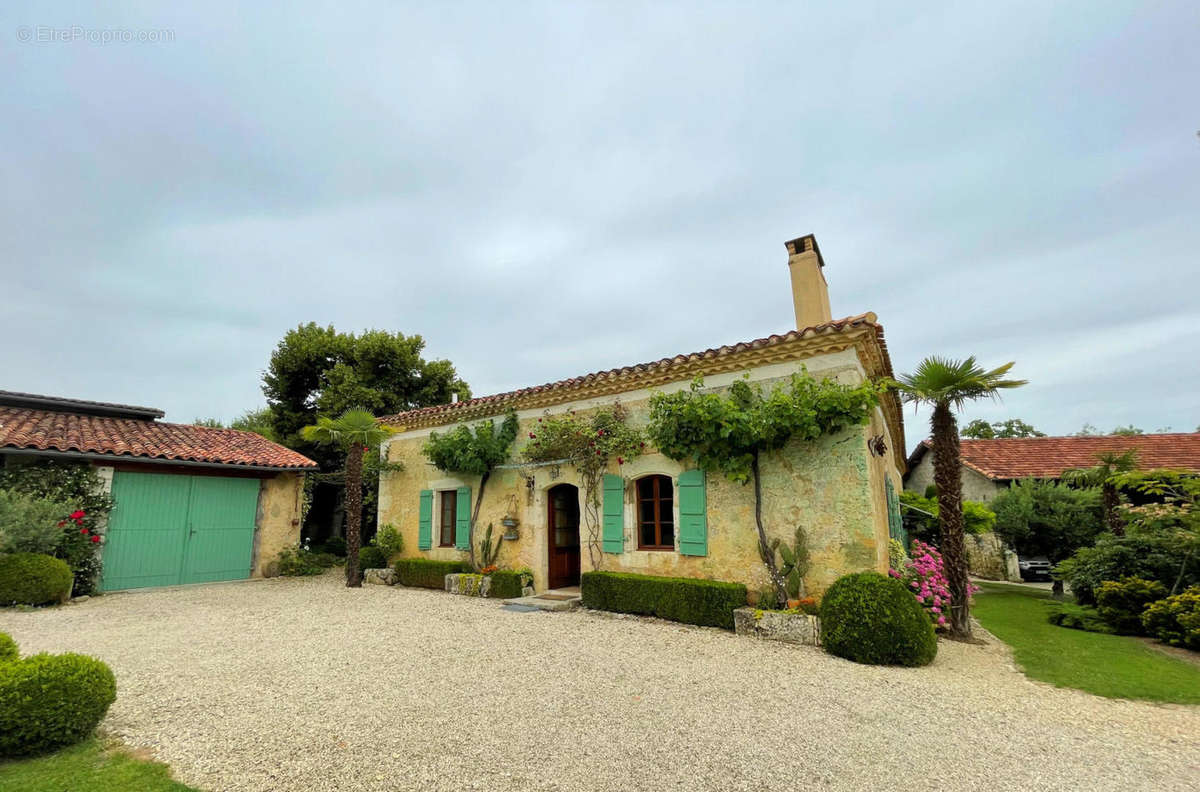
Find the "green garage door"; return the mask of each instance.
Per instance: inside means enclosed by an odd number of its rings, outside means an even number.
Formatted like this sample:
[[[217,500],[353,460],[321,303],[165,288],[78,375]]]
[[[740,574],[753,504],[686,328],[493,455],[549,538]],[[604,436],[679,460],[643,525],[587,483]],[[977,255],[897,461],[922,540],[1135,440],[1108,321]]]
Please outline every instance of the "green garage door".
[[[112,590],[249,578],[260,481],[256,479],[121,472],[114,474],[112,490],[115,505],[109,519],[103,555],[102,589]]]

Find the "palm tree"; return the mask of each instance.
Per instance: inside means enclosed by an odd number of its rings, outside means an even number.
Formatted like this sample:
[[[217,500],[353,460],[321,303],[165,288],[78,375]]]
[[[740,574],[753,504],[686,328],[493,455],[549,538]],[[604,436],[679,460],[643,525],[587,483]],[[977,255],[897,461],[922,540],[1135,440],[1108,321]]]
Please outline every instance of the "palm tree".
[[[358,557],[361,542],[362,478],[364,452],[370,447],[378,445],[394,432],[390,427],[379,424],[371,412],[361,409],[350,409],[337,418],[319,417],[316,425],[305,426],[300,432],[304,440],[321,445],[339,445],[347,450],[345,473],[346,528],[347,561],[346,578],[348,587],[361,587],[361,581]]]
[[[1123,452],[1109,451],[1095,454],[1098,464],[1089,468],[1077,468],[1065,470],[1062,475],[1062,479],[1071,485],[1085,487],[1100,487],[1102,492],[1102,505],[1105,522],[1111,532],[1118,537],[1124,535],[1124,526],[1118,511],[1119,497],[1117,487],[1109,479],[1116,474],[1135,471],[1138,466],[1137,448],[1132,448]]]
[[[921,361],[914,373],[902,375],[894,385],[904,402],[930,405],[932,409],[931,422],[934,463],[934,479],[938,494],[940,534],[940,545],[951,595],[950,632],[953,637],[967,639],[971,635],[968,594],[968,570],[964,544],[959,436],[954,411],[959,410],[968,402],[983,398],[997,398],[999,390],[1023,386],[1027,381],[1004,379],[1014,362],[989,371],[980,367],[973,356],[960,361],[932,356]]]

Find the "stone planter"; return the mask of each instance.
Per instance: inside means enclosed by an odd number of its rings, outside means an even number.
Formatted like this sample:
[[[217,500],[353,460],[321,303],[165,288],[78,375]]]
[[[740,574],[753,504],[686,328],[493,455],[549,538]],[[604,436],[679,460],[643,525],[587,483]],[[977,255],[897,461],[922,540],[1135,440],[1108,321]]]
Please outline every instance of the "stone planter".
[[[802,613],[762,610],[750,607],[734,609],[735,632],[739,635],[748,635],[766,639],[815,646],[820,646],[820,622],[818,617]]]
[[[473,573],[453,573],[445,575],[445,590],[450,593],[466,596],[483,597],[489,597],[491,588],[491,577]],[[532,586],[527,586],[522,589],[522,596],[533,596],[534,592]]]
[[[390,568],[371,568],[363,571],[363,583],[385,585],[394,585],[396,581],[395,570]]]

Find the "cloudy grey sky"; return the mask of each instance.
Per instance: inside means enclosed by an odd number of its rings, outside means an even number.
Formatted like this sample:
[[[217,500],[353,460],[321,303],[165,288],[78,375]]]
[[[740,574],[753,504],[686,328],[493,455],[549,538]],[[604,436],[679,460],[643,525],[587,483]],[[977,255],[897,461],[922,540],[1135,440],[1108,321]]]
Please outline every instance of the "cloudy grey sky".
[[[967,417],[1021,416],[1053,434],[1126,423],[1191,431],[1200,421],[1200,222],[1200,5],[1194,2],[981,3],[827,3],[555,3],[294,4],[289,12],[256,13],[231,4],[117,4],[103,11],[65,3],[6,3],[0,13],[0,168],[4,285],[2,388],[160,406],[171,420],[234,416],[263,402],[259,376],[284,331],[309,319],[349,330],[376,327],[424,335],[429,356],[450,358],[478,395],[788,330],[793,322],[783,241],[813,231],[825,256],[835,316],[877,311],[900,372],[927,354],[977,355],[988,365],[1014,359],[1030,386]],[[97,43],[86,39],[114,28],[168,40]],[[909,412],[909,445],[925,431]]]

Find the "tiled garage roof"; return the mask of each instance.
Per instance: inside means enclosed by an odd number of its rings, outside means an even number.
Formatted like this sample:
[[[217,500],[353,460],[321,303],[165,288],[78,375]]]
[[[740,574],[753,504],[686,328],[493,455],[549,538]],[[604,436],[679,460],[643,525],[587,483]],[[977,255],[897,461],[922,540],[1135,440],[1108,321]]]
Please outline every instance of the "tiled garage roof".
[[[963,439],[960,444],[963,464],[992,479],[1059,478],[1065,469],[1091,467],[1097,464],[1096,454],[1110,451],[1123,452],[1131,448],[1137,449],[1139,468],[1173,468],[1200,471],[1200,433],[1177,433],[1124,436],[1047,437],[995,439]],[[925,439],[909,459],[909,469],[913,468],[931,447],[931,442]]]
[[[60,411],[0,405],[0,451],[14,449],[110,456],[131,461],[142,459],[210,464],[257,468],[306,470],[317,468],[316,463],[302,455],[250,432],[160,422],[151,420],[100,416]]]

